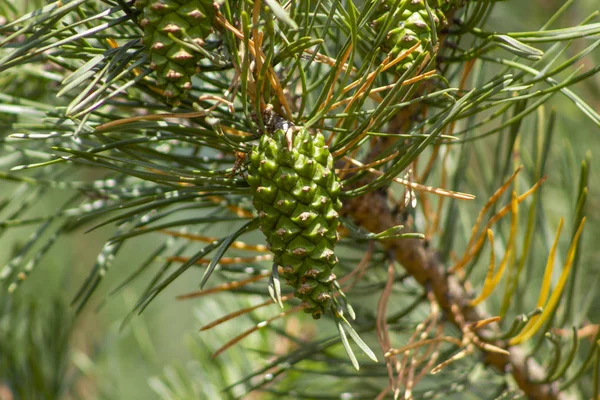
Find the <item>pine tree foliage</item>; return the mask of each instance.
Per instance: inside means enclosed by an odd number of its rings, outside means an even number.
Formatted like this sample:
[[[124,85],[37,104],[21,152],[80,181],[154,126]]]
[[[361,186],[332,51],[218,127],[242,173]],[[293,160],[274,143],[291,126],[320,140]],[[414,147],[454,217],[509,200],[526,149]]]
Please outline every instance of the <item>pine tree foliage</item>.
[[[0,398],[43,399],[61,398],[68,390],[72,377],[69,366],[69,341],[72,329],[72,319],[64,298],[58,296],[45,303],[33,296],[9,296],[6,287],[2,287],[3,291],[0,299],[2,306],[0,317],[0,374],[2,378],[2,384],[6,389],[0,392]],[[6,397],[9,391],[12,396]]]
[[[549,109],[547,102],[559,97],[600,130],[600,114],[577,94],[577,84],[598,75],[600,65],[579,65],[599,52],[600,28],[596,13],[572,26],[555,26],[561,15],[578,1],[567,1],[544,26],[521,32],[493,30],[489,22],[501,3],[483,0],[284,1],[74,0],[49,3],[29,12],[11,4],[0,4],[0,117],[0,234],[6,237],[20,228],[30,228],[31,235],[0,270],[7,296],[15,296],[63,235],[110,227],[111,233],[71,303],[78,313],[88,304],[122,252],[152,236],[161,244],[138,251],[138,262],[115,292],[141,280],[145,285],[131,313],[142,313],[174,280],[194,280],[201,288],[180,298],[218,298],[223,294],[263,301],[212,321],[201,321],[206,331],[239,320],[239,332],[214,351],[220,370],[237,368],[217,360],[254,332],[264,332],[266,345],[253,351],[264,361],[244,378],[228,382],[222,396],[242,397],[252,392],[299,398],[521,398],[544,399],[597,398],[600,355],[598,321],[588,321],[597,284],[580,243],[593,220],[586,222],[591,154],[575,168],[554,138],[562,111]],[[201,362],[192,369],[167,367],[164,378],[152,378],[150,385],[163,398],[204,398],[215,388],[194,384],[201,377],[227,378]],[[564,163],[564,184],[558,193],[570,207],[557,224],[547,204],[554,194],[544,188],[557,172],[549,163]],[[50,215],[40,215],[38,206],[58,192],[67,200]]]

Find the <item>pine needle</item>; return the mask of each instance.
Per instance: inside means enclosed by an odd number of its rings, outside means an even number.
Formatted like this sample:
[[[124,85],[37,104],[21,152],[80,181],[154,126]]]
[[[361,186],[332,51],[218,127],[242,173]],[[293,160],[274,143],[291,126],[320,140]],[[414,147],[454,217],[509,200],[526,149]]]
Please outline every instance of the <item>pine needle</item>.
[[[475,199],[475,196],[470,194],[445,190],[445,189],[422,185],[403,178],[395,177],[393,181],[415,190],[420,191],[427,192],[438,195],[462,200],[471,200]],[[366,170],[376,175],[380,176],[384,175],[384,172],[369,167],[363,164],[359,161],[349,157],[344,157],[346,160],[362,169]],[[353,171],[348,169],[347,171]]]
[[[485,231],[481,234],[475,244],[471,246],[471,249],[466,251],[462,259],[450,268],[450,272],[455,272],[462,268],[478,254],[485,240],[487,229],[490,229],[493,225],[510,211],[513,203],[506,205],[497,212],[488,222],[485,227]],[[517,204],[522,202],[536,191],[547,178],[543,177],[530,188],[529,190],[517,197]]]
[[[569,276],[569,273],[574,260],[577,248],[577,244],[579,237],[582,233],[586,218],[584,217],[574,237],[568,252],[566,260],[559,280],[543,310],[542,314],[533,318],[520,334],[509,341],[510,345],[514,345],[519,344],[530,339],[554,313],[563,290]]]
[[[269,276],[269,272],[265,272],[262,273],[243,280],[228,282],[214,287],[177,296],[176,299],[179,300],[183,300],[201,297],[209,294],[227,291],[240,288],[263,279]],[[210,260],[206,260],[206,263],[210,262]],[[223,258],[220,262],[224,263]]]
[[[303,308],[301,306],[297,306],[287,311],[279,313],[275,316],[261,322],[232,339],[213,353],[212,357],[213,359],[217,357],[225,351],[233,346],[242,340],[246,337],[255,332],[266,327],[271,323],[277,320],[285,317],[290,314],[301,310]]]
[[[227,314],[208,324],[203,326],[199,331],[205,331],[213,328],[222,324],[223,323],[253,311],[260,308],[274,304],[274,303],[271,299],[264,302],[254,306],[244,308],[240,310]],[[283,296],[281,301],[287,301],[295,296],[291,295],[289,296]]]
[[[500,279],[502,271],[504,270],[500,269],[494,276],[495,266],[495,262],[494,239],[492,229],[488,229],[487,232],[488,240],[490,244],[490,260],[487,274],[484,283],[483,288],[481,292],[477,298],[473,299],[470,303],[471,306],[475,306],[479,304],[487,298],[493,291],[497,284]]]

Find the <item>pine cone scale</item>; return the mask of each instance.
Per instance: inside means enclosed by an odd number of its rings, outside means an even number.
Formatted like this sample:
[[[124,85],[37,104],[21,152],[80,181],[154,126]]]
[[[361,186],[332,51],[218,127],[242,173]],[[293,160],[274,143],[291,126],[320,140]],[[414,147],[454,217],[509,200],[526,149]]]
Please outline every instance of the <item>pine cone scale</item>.
[[[448,24],[445,15],[451,9],[459,7],[464,1],[460,0],[440,0],[427,2],[431,13],[431,18],[424,0],[403,0],[392,12],[391,8],[395,1],[387,0],[382,2],[374,18],[372,25],[377,33],[381,30],[392,13],[393,21],[397,21],[387,34],[382,43],[380,48],[395,57],[420,42],[416,50],[409,54],[395,67],[398,72],[402,73],[411,67],[414,61],[423,53],[427,51],[432,38],[432,31],[439,31]]]
[[[337,240],[338,212],[342,205],[338,198],[341,188],[333,169],[333,159],[321,134],[311,135],[307,129],[301,129],[294,135],[292,149],[288,149],[286,134],[282,129],[270,135],[263,135],[258,146],[251,151],[249,157],[248,182],[252,189],[254,206],[258,210],[262,230],[265,235],[276,264],[282,267],[283,277],[295,290],[295,295],[302,300],[305,310],[316,318],[331,308],[334,276],[332,270],[338,261],[333,249]]]
[[[193,43],[200,46],[204,44],[204,39],[211,33],[216,13],[214,4],[209,0],[137,0],[135,6],[142,12],[139,21],[144,31],[143,42],[149,51],[151,68],[156,71],[159,86],[163,89],[165,96],[175,102],[185,97],[185,92],[192,87],[191,78],[198,70],[197,65],[203,56],[177,41],[189,40]]]

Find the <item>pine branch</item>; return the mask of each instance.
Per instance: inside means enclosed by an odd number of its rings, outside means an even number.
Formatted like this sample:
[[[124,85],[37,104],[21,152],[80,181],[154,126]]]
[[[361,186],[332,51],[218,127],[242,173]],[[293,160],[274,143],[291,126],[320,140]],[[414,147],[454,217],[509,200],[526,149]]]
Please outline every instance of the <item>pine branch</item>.
[[[430,288],[449,319],[460,329],[453,307],[457,307],[464,318],[464,323],[469,324],[490,318],[479,308],[468,306],[469,301],[472,297],[467,284],[461,283],[457,276],[448,274],[436,251],[428,246],[425,240],[409,239],[388,239],[381,241],[382,245],[394,254],[396,259],[415,280],[425,288]],[[544,370],[538,363],[526,357],[523,349],[519,346],[509,347],[506,341],[493,341],[492,345],[510,351],[509,355],[493,352],[485,352],[485,362],[494,367],[502,373],[510,373],[528,398],[538,400],[564,400],[568,398],[566,394],[558,392],[557,383],[534,383],[544,379]],[[379,232],[404,223],[402,216],[395,213],[387,206],[386,196],[379,192],[374,192],[349,200],[344,205],[343,211],[346,215],[351,216],[358,225],[371,232]],[[491,336],[491,330],[485,328],[477,330],[478,339],[485,341],[485,336]]]
[[[493,0],[399,0],[356,2],[253,2],[221,1],[217,12],[211,0],[201,1],[197,15],[209,16],[204,31],[171,33],[153,45],[155,51],[170,42],[180,59],[195,58],[178,82],[170,82],[176,70],[148,68],[165,58],[140,45],[141,27],[149,39],[160,3],[138,0],[132,8],[123,1],[92,2],[76,0],[30,13],[0,28],[8,37],[0,42],[0,70],[5,71],[6,93],[20,94],[19,82],[41,82],[32,68],[15,68],[27,64],[55,65],[56,73],[43,75],[54,85],[38,85],[20,98],[0,93],[0,122],[9,121],[11,137],[0,137],[0,165],[11,172],[0,173],[0,179],[21,184],[21,194],[0,199],[0,212],[8,204],[0,229],[36,224],[40,226],[0,274],[13,292],[61,236],[100,217],[93,229],[117,225],[75,301],[80,310],[104,278],[125,241],[158,232],[172,236],[154,250],[117,290],[121,289],[162,260],[134,308],[141,312],[168,286],[195,265],[207,265],[202,283],[212,274],[226,281],[201,293],[227,292],[267,296],[266,285],[243,287],[264,278],[271,269],[260,265],[249,267],[247,262],[274,261],[269,287],[273,300],[281,304],[295,296],[281,290],[278,265],[273,253],[238,258],[238,237],[257,228],[250,199],[258,197],[259,187],[251,188],[246,159],[259,135],[292,126],[321,133],[338,165],[350,235],[337,244],[345,249],[379,241],[425,290],[408,310],[431,308],[429,316],[411,329],[410,347],[397,367],[398,380],[387,386],[383,364],[371,366],[385,386],[380,395],[405,388],[405,399],[418,393],[413,390],[421,378],[435,373],[479,347],[484,353],[482,360],[504,374],[511,374],[521,390],[531,399],[567,399],[566,388],[582,374],[557,382],[576,356],[576,333],[571,357],[559,369],[560,351],[546,369],[522,348],[507,341],[522,323],[502,335],[487,325],[498,320],[474,307],[467,278],[449,273],[440,255],[406,226],[411,222],[390,208],[384,190],[393,182],[406,186],[412,204],[413,188],[464,199],[472,196],[424,185],[440,155],[440,145],[460,143],[459,163],[451,184],[446,185],[447,171],[442,169],[440,187],[462,189],[469,173],[466,148],[480,147],[479,139],[495,134],[502,145],[505,129],[509,135],[503,166],[498,149],[495,166],[507,173],[519,148],[524,118],[535,111],[543,121],[543,104],[555,94],[565,97],[598,126],[600,116],[568,88],[600,71],[598,66],[580,73],[576,65],[600,46],[597,40],[562,64],[553,66],[574,38],[594,38],[600,31],[598,24],[532,32],[500,33],[485,28]],[[346,366],[333,356],[336,346],[344,345],[353,364],[358,364],[346,337],[347,333],[368,354],[367,348],[336,308],[332,308],[340,336],[322,343],[300,341],[302,349],[289,352],[244,381],[245,385],[264,372],[265,381],[249,388],[255,390],[304,361],[326,361],[332,370]],[[386,281],[368,277],[353,289],[352,297],[382,291],[377,316],[359,305],[355,326],[361,334],[383,333],[380,347],[386,351],[398,333],[384,311],[393,290],[401,289],[390,261]],[[429,198],[420,197],[426,232],[440,232],[438,215],[449,214],[441,240],[448,254],[458,231],[453,206],[432,212]],[[50,188],[77,192],[53,215],[39,217],[29,211]],[[509,277],[502,307],[506,310],[528,255],[538,209],[530,207],[531,232],[516,274]],[[256,331],[274,329],[272,323],[294,310],[262,320],[227,342],[217,354]],[[88,166],[106,172],[96,181],[74,181],[71,173]],[[376,262],[364,246],[365,262],[351,287],[358,283],[367,266],[389,260],[379,247]],[[512,225],[504,259],[516,253],[513,231],[519,221],[513,194]],[[422,175],[413,180],[411,168],[431,148],[430,160]],[[462,332],[462,340],[442,334],[447,320]],[[352,261],[342,260],[335,270],[342,285]],[[273,302],[269,301],[217,319],[221,323]],[[587,183],[580,190],[577,222],[582,219]],[[448,395],[442,381],[435,383],[435,397]],[[272,189],[285,180],[281,174],[275,183],[266,171],[264,177]],[[443,341],[462,347],[458,353],[439,347]],[[537,321],[539,327],[555,309],[548,306]],[[278,149],[291,151],[291,137],[286,135]],[[180,107],[172,113],[153,114],[165,109],[164,102]],[[572,278],[566,310],[572,310],[571,293],[578,291]],[[597,352],[595,347],[579,370],[584,372]],[[353,375],[361,383],[369,374],[366,368]],[[546,52],[531,46],[556,41]],[[462,22],[454,20],[453,8],[461,6]],[[28,98],[51,98],[55,107]],[[328,281],[326,296],[340,288]],[[310,301],[308,283],[298,286]],[[346,304],[340,290],[332,301]],[[168,394],[168,388],[152,383],[155,390]],[[270,103],[277,114],[264,118]],[[327,260],[333,253],[333,238],[329,251],[321,253]],[[218,224],[218,237],[206,236]],[[535,171],[535,181],[545,173],[541,167]],[[482,180],[493,189],[496,179]],[[54,222],[66,220],[51,233]],[[251,247],[267,252],[263,243]],[[420,355],[412,350],[428,345]],[[461,368],[447,368],[450,376]],[[454,392],[470,390],[456,385]],[[311,243],[294,251],[305,252]],[[484,178],[494,177],[485,169]]]

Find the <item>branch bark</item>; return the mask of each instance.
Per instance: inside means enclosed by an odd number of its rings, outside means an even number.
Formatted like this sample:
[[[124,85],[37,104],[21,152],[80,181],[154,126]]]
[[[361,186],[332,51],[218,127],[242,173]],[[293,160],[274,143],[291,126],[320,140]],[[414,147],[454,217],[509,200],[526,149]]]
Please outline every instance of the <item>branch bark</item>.
[[[432,290],[438,303],[451,322],[461,329],[452,309],[455,305],[467,325],[491,317],[479,308],[469,306],[469,302],[472,297],[468,289],[469,285],[461,283],[457,276],[448,273],[436,251],[428,246],[428,242],[420,239],[388,239],[381,242],[394,255],[396,259],[415,280],[424,287]],[[494,332],[488,327],[482,327],[475,332],[480,340],[506,350],[511,354],[506,354],[484,351],[484,362],[503,374],[510,373],[520,388],[530,400],[570,400],[571,396],[560,392],[557,383],[537,383],[545,378],[545,369],[534,360],[528,357],[525,350],[520,346],[509,346],[507,341],[487,341],[485,337],[492,337]],[[343,214],[352,218],[354,222],[370,232],[380,232],[398,225],[406,225],[400,215],[388,208],[386,194],[378,190],[359,197],[349,199],[344,203]],[[411,117],[419,113],[420,105],[415,104],[399,112],[390,122],[389,132],[403,132],[410,125]],[[381,140],[372,150],[368,158],[372,158],[397,139],[392,136]],[[436,54],[445,43],[446,35],[439,31],[439,47],[433,50]],[[418,92],[426,91],[430,83],[426,82],[420,85]],[[453,19],[456,9],[447,12],[448,21]]]
[[[451,310],[452,305],[458,306],[467,324],[490,318],[478,308],[467,305],[471,297],[469,292],[456,276],[448,274],[436,251],[430,248],[426,241],[418,239],[388,239],[381,243],[395,255],[396,259],[415,280],[425,287],[431,288],[439,304],[453,323],[458,325]],[[556,383],[536,383],[544,378],[544,369],[533,360],[527,358],[524,350],[519,346],[508,347],[506,341],[497,341],[490,344],[509,351],[510,355],[489,352],[485,352],[484,359],[487,364],[493,366],[501,373],[511,373],[521,390],[532,400],[567,400],[567,395],[560,393]],[[342,211],[346,215],[350,217],[359,225],[371,232],[380,232],[403,223],[400,216],[392,212],[388,206],[385,194],[378,192],[372,192],[360,197],[351,199],[346,202]],[[482,341],[491,333],[490,328],[483,328],[475,332]]]

